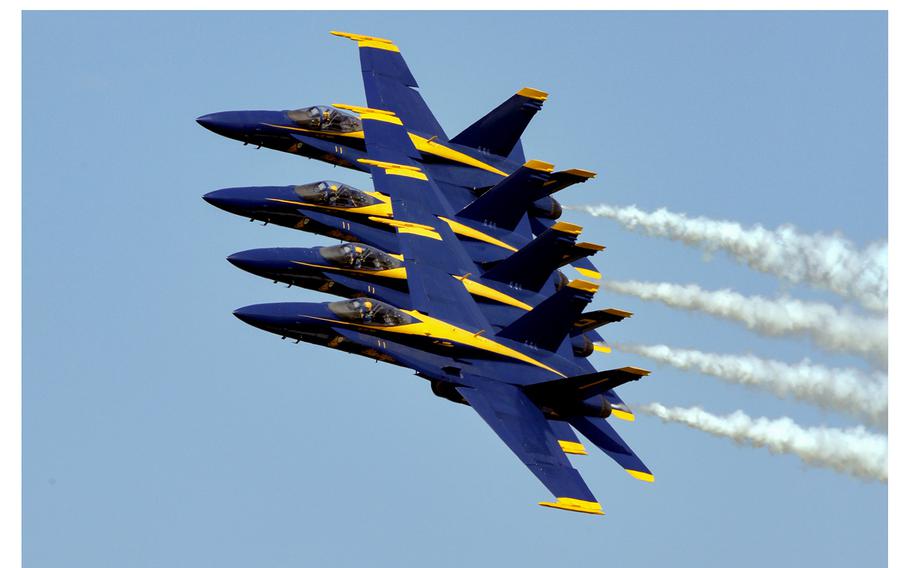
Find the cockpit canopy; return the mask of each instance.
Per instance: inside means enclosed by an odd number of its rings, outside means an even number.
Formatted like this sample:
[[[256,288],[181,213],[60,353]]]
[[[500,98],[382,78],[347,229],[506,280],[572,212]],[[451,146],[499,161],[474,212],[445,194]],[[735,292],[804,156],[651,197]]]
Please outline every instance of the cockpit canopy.
[[[333,302],[328,304],[328,308],[343,321],[378,326],[395,326],[416,323],[417,319],[390,305],[371,299],[359,298],[357,299]]]
[[[333,264],[349,268],[368,270],[386,270],[401,267],[403,262],[380,250],[371,246],[352,243],[345,243],[338,245],[323,247],[319,249],[320,255]]]
[[[381,201],[360,190],[336,181],[325,180],[313,183],[300,185],[294,188],[295,193],[308,203],[333,207],[349,208],[362,207],[377,204]]]
[[[348,133],[363,130],[361,120],[357,117],[329,106],[319,105],[288,111],[287,116],[300,127],[310,130],[332,133]]]

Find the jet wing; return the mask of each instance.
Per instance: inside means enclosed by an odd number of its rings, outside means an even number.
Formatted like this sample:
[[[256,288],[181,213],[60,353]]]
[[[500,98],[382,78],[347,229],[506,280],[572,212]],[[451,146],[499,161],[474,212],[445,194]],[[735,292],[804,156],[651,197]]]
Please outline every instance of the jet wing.
[[[606,420],[587,417],[574,417],[568,420],[582,434],[608,455],[636,479],[649,482],[654,482],[653,474],[616,431]]]
[[[368,158],[360,161],[370,166],[375,190],[390,196],[394,219],[386,221],[397,228],[399,242],[408,276],[409,291],[413,308],[434,317],[475,330],[489,329],[490,325],[481,312],[474,299],[457,278],[479,271],[447,224],[439,218],[451,216],[451,210],[435,184],[421,169],[415,159],[418,153],[400,119],[391,112],[344,105],[336,105],[359,113],[364,127],[364,137]]]
[[[391,40],[363,35],[336,31],[331,31],[332,35],[347,38],[357,42],[359,50],[367,105],[372,108],[390,110],[402,119],[409,129],[427,137],[447,142],[448,138],[440,125],[417,90],[418,85],[401,54],[399,49]]]
[[[456,388],[472,407],[531,471],[551,492],[556,498],[556,502],[541,502],[540,505],[590,514],[603,514],[602,509],[576,469],[572,467],[549,424],[541,412],[517,386],[484,380],[473,387],[462,386]]]

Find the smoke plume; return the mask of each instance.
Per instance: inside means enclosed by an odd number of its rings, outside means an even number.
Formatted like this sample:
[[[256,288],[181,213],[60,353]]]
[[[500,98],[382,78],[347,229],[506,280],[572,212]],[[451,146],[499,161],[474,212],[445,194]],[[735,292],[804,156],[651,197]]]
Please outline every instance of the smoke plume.
[[[716,436],[728,438],[739,444],[767,448],[771,453],[780,454],[789,453],[797,456],[806,464],[828,468],[860,478],[887,482],[887,436],[867,432],[862,426],[846,429],[819,427],[801,427],[788,418],[770,419],[764,417],[752,418],[741,411],[737,411],[727,416],[717,416],[698,408],[669,408],[653,402],[638,409],[658,417],[665,421],[680,423]]]
[[[856,300],[867,309],[883,312],[887,311],[888,297],[888,242],[876,242],[859,251],[853,243],[839,235],[805,234],[788,225],[771,230],[758,225],[746,229],[737,222],[715,220],[703,217],[690,218],[683,214],[674,213],[662,208],[652,212],[643,211],[635,207],[617,207],[604,204],[577,207],[593,215],[611,218],[629,229],[639,231],[651,236],[665,237],[710,251],[722,250],[754,269],[775,275],[792,282],[804,282]]]
[[[868,424],[882,428],[887,426],[888,401],[887,380],[885,373],[867,371],[851,368],[831,368],[813,364],[807,359],[795,364],[761,358],[751,355],[729,355],[674,348],[664,345],[646,345],[622,344],[612,346],[626,352],[638,354],[681,369],[695,371],[717,377],[728,382],[762,388],[782,397],[790,397],[809,402],[823,408],[850,413]]]
[[[807,334],[820,346],[830,350],[861,355],[882,367],[887,366],[887,320],[883,318],[868,318],[822,303],[806,302],[790,298],[769,299],[757,296],[747,297],[727,289],[707,292],[696,285],[681,285],[669,283],[654,283],[631,281],[604,281],[602,286],[614,292],[631,295],[647,300],[658,301],[672,307],[698,311],[740,322],[750,329],[772,336]]]

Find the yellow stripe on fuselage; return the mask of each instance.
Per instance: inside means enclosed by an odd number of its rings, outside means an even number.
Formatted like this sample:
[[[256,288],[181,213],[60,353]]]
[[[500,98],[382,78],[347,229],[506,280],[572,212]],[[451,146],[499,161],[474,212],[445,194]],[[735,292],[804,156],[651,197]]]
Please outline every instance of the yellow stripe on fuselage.
[[[325,270],[330,270],[375,276],[403,280],[407,278],[405,267],[398,267],[390,269],[380,270],[370,270],[349,268],[310,263],[299,261],[290,261],[293,263],[305,266],[313,267]]]
[[[383,201],[380,203],[362,207],[340,207],[309,203],[298,201],[275,198],[267,198],[265,200],[320,209],[324,209],[336,211],[340,211],[364,215],[371,215],[385,217],[392,217],[393,213],[389,197],[377,192],[363,192]]]
[[[385,333],[437,338],[472,347],[539,367],[565,378],[565,375],[525,354],[482,336],[478,333],[473,333],[443,321],[421,313],[415,310],[400,310],[416,319],[417,323],[392,326],[388,326],[361,324],[312,316],[304,316],[310,318],[333,323],[378,331]]]
[[[261,123],[265,126],[301,132],[309,134],[314,134],[324,136],[333,136],[358,139],[364,139],[364,132],[361,130],[349,132],[328,132],[317,130],[305,129],[305,128],[282,125],[278,125],[267,123]]]

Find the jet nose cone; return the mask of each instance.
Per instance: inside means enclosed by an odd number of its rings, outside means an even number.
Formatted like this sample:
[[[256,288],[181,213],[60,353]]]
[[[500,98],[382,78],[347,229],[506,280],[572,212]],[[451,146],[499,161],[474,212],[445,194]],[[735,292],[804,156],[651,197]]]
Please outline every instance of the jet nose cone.
[[[206,128],[210,129],[210,125],[212,125],[216,121],[214,113],[210,113],[199,117],[196,120],[197,123]]]
[[[208,114],[198,117],[195,121],[205,128],[213,132],[226,137],[239,140],[244,140],[255,131],[256,122],[250,123],[249,112],[239,111],[227,111]]]
[[[264,330],[279,334],[286,334],[290,331],[300,327],[302,314],[307,312],[307,305],[299,303],[273,303],[271,304],[259,304],[243,307],[234,311],[233,315],[245,323]]]
[[[222,189],[210,192],[202,196],[203,200],[212,205],[226,211],[234,212],[243,202],[237,192]]]
[[[245,215],[251,210],[268,205],[260,188],[244,187],[218,189],[202,196],[203,200],[212,205],[226,211]]]
[[[275,255],[273,249],[254,249],[235,253],[227,257],[227,261],[239,268],[243,270],[250,271],[259,268],[270,268],[275,262]]]
[[[234,310],[233,315],[244,322],[254,326],[262,322],[266,319],[267,312],[263,310],[262,305],[251,305]]]
[[[211,131],[219,134],[226,135],[232,131],[236,125],[232,112],[220,112],[218,113],[212,113],[201,116],[195,120],[198,124]]]

